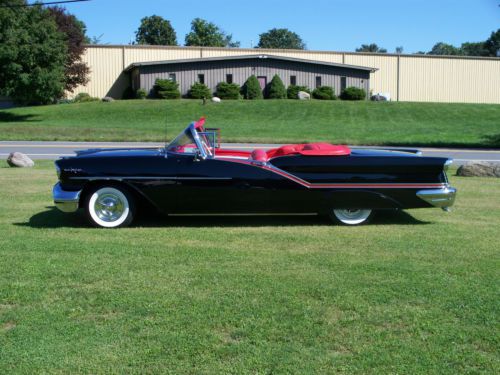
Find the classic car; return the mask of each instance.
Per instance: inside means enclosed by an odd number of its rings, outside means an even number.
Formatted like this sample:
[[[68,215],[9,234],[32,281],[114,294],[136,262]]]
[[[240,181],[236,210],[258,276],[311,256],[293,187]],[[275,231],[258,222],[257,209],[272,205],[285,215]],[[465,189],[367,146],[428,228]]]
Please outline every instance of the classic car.
[[[169,215],[194,214],[325,214],[338,223],[349,225],[366,223],[377,210],[395,210],[412,208],[439,207],[446,210],[454,203],[456,191],[448,182],[446,171],[452,160],[438,157],[423,157],[415,150],[395,150],[352,148],[326,143],[291,144],[267,150],[258,148],[251,151],[232,150],[220,147],[220,130],[205,128],[203,118],[188,125],[171,143],[159,148],[93,149],[76,152],[77,156],[61,158],[55,162],[59,182],[53,187],[53,196],[56,207],[65,212],[73,212],[83,208],[90,223],[98,227],[114,228],[130,225],[139,208],[149,206]]]

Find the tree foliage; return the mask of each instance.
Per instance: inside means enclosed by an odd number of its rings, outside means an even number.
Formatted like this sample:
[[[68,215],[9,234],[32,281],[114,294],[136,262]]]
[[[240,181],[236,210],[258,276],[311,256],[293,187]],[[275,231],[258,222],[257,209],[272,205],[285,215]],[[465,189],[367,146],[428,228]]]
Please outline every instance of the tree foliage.
[[[263,95],[262,90],[260,86],[260,84],[256,76],[252,74],[247,80],[242,88],[242,93],[245,99],[253,100],[258,99],[263,99]]]
[[[272,79],[269,85],[268,96],[266,96],[270,99],[285,99],[287,95],[286,89],[280,77],[276,74]]]
[[[157,78],[153,87],[156,98],[163,99],[179,99],[180,97],[179,84],[173,80],[167,79],[161,79]]]
[[[144,45],[177,45],[177,37],[175,31],[171,25],[170,21],[166,20],[160,16],[154,15],[152,16],[141,18],[141,23],[136,33],[136,43]]]
[[[430,55],[461,55],[462,53],[460,49],[450,44],[449,44],[442,42],[438,42],[440,43],[436,43],[428,53]]]
[[[240,87],[238,84],[232,83],[220,82],[216,87],[216,96],[220,98],[221,99],[240,99]]]
[[[259,42],[257,46],[259,48],[291,49],[300,49],[302,50],[306,49],[306,45],[299,35],[285,28],[280,29],[274,28],[259,35]]]
[[[321,86],[313,90],[312,94],[315,99],[324,100],[335,100],[336,98],[335,93],[333,88],[329,86]]]
[[[366,92],[364,89],[353,86],[351,86],[344,89],[341,94],[341,98],[344,100],[362,100],[366,99]]]
[[[212,97],[210,90],[205,84],[199,82],[195,82],[190,88],[188,93],[188,97],[194,99],[204,99],[202,98],[208,99]]]
[[[211,22],[209,22],[200,18],[195,18],[191,23],[191,31],[185,36],[185,46],[198,46],[221,47],[240,47],[240,42],[232,40],[232,34],[225,34],[218,26]]]
[[[487,52],[487,56],[496,56],[500,57],[500,29],[497,30],[492,32],[489,38],[485,41],[484,46]]]
[[[65,8],[57,7],[49,7],[48,11],[54,19],[57,25],[59,32],[63,33],[65,37],[67,45],[67,54],[64,66],[65,72],[65,90],[72,92],[78,85],[85,85],[88,81],[88,75],[90,71],[89,67],[81,59],[85,49],[84,44],[87,40],[86,35],[86,27],[84,23],[71,14],[66,12]]]
[[[298,93],[301,91],[306,92],[310,94],[311,93],[310,89],[306,86],[290,85],[287,89],[287,98],[290,99],[298,99]]]
[[[356,52],[361,52],[380,53],[387,53],[387,50],[384,48],[378,46],[377,44],[373,43],[371,44],[362,44],[360,48],[356,48]]]
[[[461,45],[460,49],[461,54],[467,56],[488,56],[488,52],[485,46],[485,42],[466,42]]]
[[[49,10],[40,6],[30,7],[0,7],[0,94],[9,97],[18,102],[25,104],[43,104],[51,102],[63,96],[66,83],[65,72],[65,66],[68,61],[68,47],[67,38],[60,32]],[[26,0],[11,0],[9,5],[21,5],[26,4]]]

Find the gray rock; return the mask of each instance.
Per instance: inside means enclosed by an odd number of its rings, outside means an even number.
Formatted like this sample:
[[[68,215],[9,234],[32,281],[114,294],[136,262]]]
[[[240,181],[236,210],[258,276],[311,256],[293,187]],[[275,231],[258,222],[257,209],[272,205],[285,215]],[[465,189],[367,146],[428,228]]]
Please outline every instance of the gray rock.
[[[34,162],[26,155],[22,153],[18,152],[13,152],[8,155],[7,161],[8,165],[12,167],[32,167],[34,166]]]
[[[387,101],[387,98],[386,97],[379,94],[375,94],[377,95],[373,95],[371,98],[372,101]]]
[[[211,100],[212,100],[212,102],[216,103],[220,103],[221,101],[222,100],[218,97],[213,96]]]
[[[311,95],[308,93],[304,91],[299,91],[297,95],[298,99],[301,100],[309,100],[311,99]]]
[[[102,101],[105,102],[114,102],[115,100],[114,98],[110,97],[106,97],[102,98]]]
[[[457,171],[457,175],[459,176],[474,177],[472,176],[483,177],[500,177],[500,162],[495,162],[478,161],[474,162],[469,162],[459,167]]]

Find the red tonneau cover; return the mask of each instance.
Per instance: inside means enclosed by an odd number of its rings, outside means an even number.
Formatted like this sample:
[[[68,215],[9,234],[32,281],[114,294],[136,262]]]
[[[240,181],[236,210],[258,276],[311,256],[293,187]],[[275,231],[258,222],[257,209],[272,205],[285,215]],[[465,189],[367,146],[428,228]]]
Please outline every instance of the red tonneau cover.
[[[311,156],[339,156],[350,155],[351,151],[349,147],[344,145],[334,145],[327,143],[309,143],[307,144],[297,144],[285,145],[275,149],[268,150],[267,153],[268,157],[271,158],[296,154]]]

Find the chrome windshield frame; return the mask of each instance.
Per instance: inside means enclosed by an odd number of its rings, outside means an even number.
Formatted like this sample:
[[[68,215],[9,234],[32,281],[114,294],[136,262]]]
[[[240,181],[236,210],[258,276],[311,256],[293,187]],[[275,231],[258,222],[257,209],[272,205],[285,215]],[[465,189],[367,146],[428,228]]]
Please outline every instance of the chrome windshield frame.
[[[201,140],[195,128],[195,122],[192,122],[170,142],[165,145],[165,151],[164,153],[166,157],[168,153],[177,153],[174,151],[169,151],[169,147],[182,135],[189,133],[193,139],[196,145],[198,152],[194,152],[184,153],[185,154],[195,155],[198,153],[203,159],[207,158],[207,154],[202,145]]]

